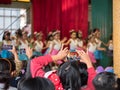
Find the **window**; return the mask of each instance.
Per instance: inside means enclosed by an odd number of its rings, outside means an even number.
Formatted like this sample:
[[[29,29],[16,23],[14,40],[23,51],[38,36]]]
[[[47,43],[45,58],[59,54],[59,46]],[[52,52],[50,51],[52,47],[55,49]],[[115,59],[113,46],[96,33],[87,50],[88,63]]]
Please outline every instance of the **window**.
[[[0,42],[1,40],[1,39],[5,30],[10,30],[10,31],[13,35],[17,29],[21,28],[26,25],[26,9],[16,8],[0,8]]]

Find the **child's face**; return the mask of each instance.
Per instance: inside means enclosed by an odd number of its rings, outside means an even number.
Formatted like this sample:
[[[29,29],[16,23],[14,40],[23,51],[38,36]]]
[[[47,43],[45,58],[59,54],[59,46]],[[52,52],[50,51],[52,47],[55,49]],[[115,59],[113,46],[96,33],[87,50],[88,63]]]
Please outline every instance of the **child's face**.
[[[8,40],[10,39],[10,35],[5,35],[5,39]]]
[[[78,33],[78,37],[81,38],[82,36],[82,34],[80,33]]]
[[[39,35],[38,38],[38,40],[42,40],[42,35]]]
[[[58,32],[54,37],[54,39],[58,40],[59,38],[60,40],[60,34]]]
[[[71,35],[71,38],[76,38],[77,36],[75,32],[74,31]]]

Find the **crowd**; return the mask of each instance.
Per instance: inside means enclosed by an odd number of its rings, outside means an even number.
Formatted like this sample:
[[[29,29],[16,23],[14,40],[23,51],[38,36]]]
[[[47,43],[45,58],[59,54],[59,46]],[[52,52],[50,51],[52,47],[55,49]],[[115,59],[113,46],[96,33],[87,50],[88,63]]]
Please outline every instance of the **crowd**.
[[[100,40],[100,38],[101,34],[99,29],[94,29],[92,33],[88,36],[87,40],[83,39],[82,36],[82,31],[79,30],[78,32],[72,29],[69,33],[70,33],[70,37],[68,40],[65,36],[62,40],[60,37],[60,31],[58,30],[54,30],[50,32],[49,33],[46,39],[44,39],[44,36],[42,32],[35,32],[34,35],[35,37],[30,36],[29,37],[27,32],[23,28],[21,31],[19,28],[13,37],[10,32],[6,31],[4,32],[0,55],[1,59],[0,60],[0,90],[117,90],[118,85],[117,82],[117,75],[114,74],[114,71],[112,67],[112,60],[111,62],[111,66],[108,67],[104,69],[100,64],[99,61],[103,58],[102,53],[102,52],[106,52],[109,57],[113,58],[113,50],[112,35],[111,37],[107,44]],[[103,44],[105,47],[100,46]]]

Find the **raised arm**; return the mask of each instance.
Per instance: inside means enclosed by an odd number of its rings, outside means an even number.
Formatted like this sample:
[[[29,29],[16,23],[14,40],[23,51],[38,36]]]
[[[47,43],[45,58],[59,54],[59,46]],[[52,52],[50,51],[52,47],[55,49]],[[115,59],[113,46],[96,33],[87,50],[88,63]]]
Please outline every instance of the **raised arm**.
[[[34,77],[38,76],[43,77],[45,73],[43,69],[43,67],[50,63],[51,62],[55,61],[56,62],[58,60],[62,59],[66,57],[68,53],[68,49],[66,48],[64,49],[59,51],[59,53],[57,55],[49,56],[50,55],[46,56],[41,56],[33,59],[31,62],[30,68],[31,68],[32,77]]]

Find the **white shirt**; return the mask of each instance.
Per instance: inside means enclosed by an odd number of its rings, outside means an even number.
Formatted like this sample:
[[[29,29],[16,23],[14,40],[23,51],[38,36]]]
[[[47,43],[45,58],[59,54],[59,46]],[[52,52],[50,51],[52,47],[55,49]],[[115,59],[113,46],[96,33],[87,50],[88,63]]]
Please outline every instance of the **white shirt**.
[[[89,42],[88,45],[88,51],[94,53],[97,47],[98,46],[94,43]]]
[[[42,51],[43,46],[43,42],[41,41],[37,42],[39,41],[35,41],[36,46],[35,47],[35,51],[40,52]]]
[[[54,40],[53,39],[54,45],[54,47],[53,48],[57,50],[60,50],[62,45],[61,41],[59,40],[60,41]]]
[[[73,40],[74,39],[70,39],[70,50],[76,50],[78,43],[77,39]]]

